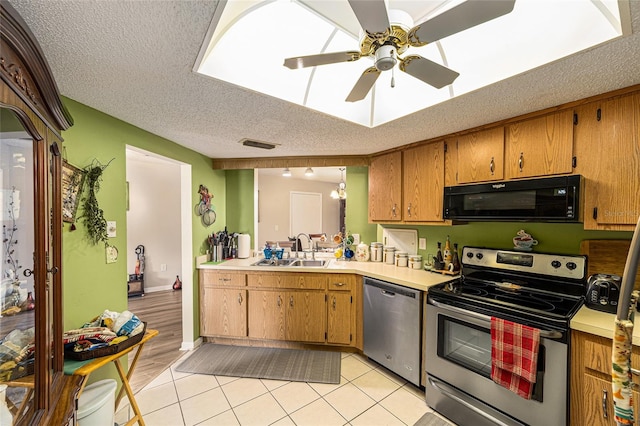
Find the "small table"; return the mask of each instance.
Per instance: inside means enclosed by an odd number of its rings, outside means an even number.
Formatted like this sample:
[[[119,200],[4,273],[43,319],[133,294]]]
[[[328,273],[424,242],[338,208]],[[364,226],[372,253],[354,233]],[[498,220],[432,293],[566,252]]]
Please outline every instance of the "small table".
[[[145,424],[136,401],[132,390],[130,386],[129,381],[132,376],[143,347],[146,342],[159,334],[157,330],[147,329],[141,341],[115,354],[105,356],[88,360],[82,361],[65,360],[64,367],[65,374],[82,376],[85,378],[78,395],[80,396],[86,384],[91,373],[103,366],[113,362],[123,385],[118,394],[116,399],[114,408],[118,406],[125,392],[130,402],[132,408],[135,415],[127,421],[126,425],[128,426],[137,422],[139,425],[144,426]],[[136,348],[137,351],[126,375],[120,362],[120,358],[128,354]]]

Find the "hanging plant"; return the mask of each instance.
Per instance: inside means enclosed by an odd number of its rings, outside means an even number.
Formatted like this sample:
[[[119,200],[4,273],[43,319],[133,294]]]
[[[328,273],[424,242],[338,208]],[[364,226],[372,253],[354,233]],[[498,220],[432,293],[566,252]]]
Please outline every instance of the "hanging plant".
[[[100,164],[96,159],[90,165],[84,168],[86,175],[86,183],[88,190],[87,196],[83,198],[82,202],[83,208],[83,212],[79,219],[84,223],[87,230],[87,237],[92,245],[97,245],[101,242],[108,248],[107,224],[103,211],[100,207],[96,195],[99,190],[103,172],[112,160],[105,165]]]

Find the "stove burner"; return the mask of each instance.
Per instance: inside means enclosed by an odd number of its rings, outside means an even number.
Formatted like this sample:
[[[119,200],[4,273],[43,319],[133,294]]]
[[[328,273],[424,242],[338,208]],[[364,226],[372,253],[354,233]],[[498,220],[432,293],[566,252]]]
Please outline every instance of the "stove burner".
[[[555,306],[551,303],[540,300],[540,301],[534,299],[517,297],[506,295],[499,294],[495,296],[495,300],[502,301],[514,304],[523,307],[544,311],[550,312],[554,310]]]

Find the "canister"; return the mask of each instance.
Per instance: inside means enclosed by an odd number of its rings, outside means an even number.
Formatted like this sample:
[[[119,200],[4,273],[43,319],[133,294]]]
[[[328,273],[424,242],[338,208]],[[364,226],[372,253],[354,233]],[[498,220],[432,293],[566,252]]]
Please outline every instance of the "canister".
[[[395,261],[394,255],[395,253],[395,247],[389,246],[385,247],[384,246],[383,260],[386,264],[390,264],[393,265]]]
[[[383,244],[380,242],[372,242],[370,246],[371,247],[370,254],[370,258],[372,262],[382,262],[383,260]]]
[[[408,265],[408,253],[404,252],[396,252],[395,255],[395,265],[399,267],[407,267]]]
[[[420,255],[411,255],[409,257],[409,261],[408,261],[410,269],[422,269],[422,256]]]

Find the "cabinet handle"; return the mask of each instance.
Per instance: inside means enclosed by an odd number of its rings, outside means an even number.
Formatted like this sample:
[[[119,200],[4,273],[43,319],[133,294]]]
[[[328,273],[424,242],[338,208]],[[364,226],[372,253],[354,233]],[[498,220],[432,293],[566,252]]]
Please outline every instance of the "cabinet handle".
[[[494,175],[495,165],[494,157],[492,157],[490,163],[490,171],[492,176]]]
[[[608,418],[607,413],[607,394],[608,394],[606,389],[603,389],[602,392],[603,392],[602,397],[602,404],[603,414],[603,418]]]
[[[334,295],[332,305],[333,307],[334,312],[336,309],[336,298]]]
[[[294,304],[294,300],[293,296],[290,296],[290,307],[293,308]]]
[[[407,209],[408,215],[410,218],[411,216],[411,204],[410,202]]]
[[[282,302],[281,297],[282,296],[278,295],[277,304],[278,307],[280,307]]]
[[[520,173],[521,172],[523,171],[524,161],[524,155],[522,151],[520,154],[520,156],[518,161]]]
[[[340,287],[345,286],[345,283],[341,282],[335,282],[337,283],[332,283],[336,286]]]
[[[238,295],[238,303],[241,304],[242,304],[242,299],[243,301],[242,295],[240,292]]]
[[[395,217],[396,217],[396,205],[395,202],[392,208],[392,216]]]

